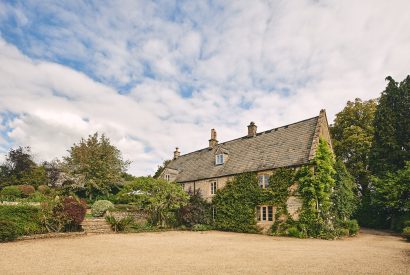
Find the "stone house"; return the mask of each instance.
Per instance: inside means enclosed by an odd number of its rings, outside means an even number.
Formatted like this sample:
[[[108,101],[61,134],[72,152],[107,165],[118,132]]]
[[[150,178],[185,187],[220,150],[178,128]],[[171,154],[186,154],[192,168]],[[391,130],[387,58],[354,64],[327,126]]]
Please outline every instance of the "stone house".
[[[281,167],[292,167],[296,169],[309,163],[314,157],[320,137],[326,140],[332,149],[328,123],[325,110],[321,110],[318,116],[284,126],[257,133],[257,127],[254,122],[249,123],[247,135],[222,143],[218,143],[216,130],[212,129],[208,147],[197,151],[182,155],[176,147],[173,159],[165,168],[160,177],[169,181],[181,183],[186,191],[200,191],[204,198],[210,201],[218,189],[223,188],[235,175],[245,172],[257,172],[260,187],[265,189],[268,185],[268,179],[274,170]],[[274,222],[275,210],[275,205],[260,205],[257,210],[257,218],[259,226],[266,228]],[[288,211],[297,220],[301,204],[301,200],[294,191],[287,201]],[[295,184],[291,189],[296,190]]]

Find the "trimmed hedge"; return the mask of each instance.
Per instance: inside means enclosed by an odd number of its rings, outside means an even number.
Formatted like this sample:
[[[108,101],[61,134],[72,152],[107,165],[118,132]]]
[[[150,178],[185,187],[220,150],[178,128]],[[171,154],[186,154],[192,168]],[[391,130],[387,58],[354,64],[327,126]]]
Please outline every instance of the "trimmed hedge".
[[[16,233],[18,236],[25,235],[29,235],[37,233],[42,233],[44,230],[41,224],[40,213],[40,209],[36,207],[32,206],[24,205],[2,205],[0,208],[0,220],[13,222],[16,227]]]
[[[21,192],[21,196],[26,198],[28,197],[35,192],[35,188],[31,185],[18,185],[17,187]]]
[[[18,236],[18,229],[15,223],[11,221],[7,220],[0,220],[0,242],[4,242],[11,241],[15,240]]]
[[[1,190],[0,195],[2,198],[10,200],[13,200],[17,198],[21,198],[22,193],[21,193],[20,189],[16,186],[6,186]]]

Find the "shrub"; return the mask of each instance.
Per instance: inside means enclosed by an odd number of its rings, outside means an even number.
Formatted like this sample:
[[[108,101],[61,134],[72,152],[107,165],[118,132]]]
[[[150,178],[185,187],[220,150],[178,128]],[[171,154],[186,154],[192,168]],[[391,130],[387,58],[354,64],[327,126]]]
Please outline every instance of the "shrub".
[[[31,202],[43,202],[48,200],[49,198],[42,193],[41,193],[37,191],[33,193],[29,196],[28,200]]]
[[[0,220],[0,242],[3,242],[12,241],[16,239],[18,235],[18,230],[17,226],[14,222],[7,220]]]
[[[43,225],[47,230],[49,232],[74,231],[78,230],[80,224],[84,219],[86,212],[86,204],[83,200],[79,200],[73,197],[65,197],[63,198],[57,197],[53,199],[43,203],[42,206],[41,217],[41,221]]]
[[[130,229],[131,228],[133,232],[146,232],[158,230],[158,228],[151,225],[152,224],[146,223],[134,223],[130,225]]]
[[[116,232],[120,232],[125,231],[125,229],[132,224],[133,220],[133,218],[128,216],[129,217],[116,217],[113,215],[107,215],[105,219],[110,225],[113,231],[114,230]]]
[[[190,196],[189,201],[187,205],[180,208],[177,213],[177,217],[178,223],[186,226],[191,227],[197,224],[211,224],[210,209],[210,204],[205,201],[198,190],[195,194],[189,192]]]
[[[21,196],[26,198],[30,196],[31,194],[35,192],[35,188],[31,185],[18,185],[17,187],[21,192]]]
[[[345,228],[349,230],[349,235],[352,236],[356,235],[358,232],[360,228],[357,221],[355,220],[350,220],[346,222],[347,227]]]
[[[16,186],[7,186],[3,188],[0,193],[1,197],[5,198],[3,199],[13,200],[17,198],[21,198],[22,193],[21,193],[20,189]]]
[[[111,202],[107,200],[99,200],[94,203],[91,208],[91,212],[94,217],[101,217],[105,214],[107,210],[114,208],[114,204]]]
[[[341,228],[337,229],[337,235],[341,237],[344,236],[349,236],[349,229],[344,228]]]
[[[79,226],[84,219],[86,213],[87,205],[84,200],[79,200],[73,197],[67,197],[63,199],[63,211],[68,220],[68,222],[66,225],[66,230],[72,231],[73,230],[77,230]]]
[[[192,226],[192,230],[195,231],[208,231],[213,229],[212,226],[204,224],[196,224]]]
[[[17,235],[29,235],[43,232],[44,228],[42,227],[41,222],[40,209],[36,207],[32,206],[24,205],[4,205],[0,207],[0,220],[4,220],[9,221],[15,223],[17,230],[16,229]]]
[[[290,227],[289,229],[288,227],[287,234],[287,235],[293,237],[300,238],[302,237],[302,233],[299,231],[297,227]]]
[[[403,230],[403,234],[402,232],[403,237],[407,239],[407,241],[410,241],[410,226],[405,227]]]
[[[46,185],[41,185],[37,187],[38,192],[39,192],[46,195],[50,194],[51,190],[50,187],[49,187]]]

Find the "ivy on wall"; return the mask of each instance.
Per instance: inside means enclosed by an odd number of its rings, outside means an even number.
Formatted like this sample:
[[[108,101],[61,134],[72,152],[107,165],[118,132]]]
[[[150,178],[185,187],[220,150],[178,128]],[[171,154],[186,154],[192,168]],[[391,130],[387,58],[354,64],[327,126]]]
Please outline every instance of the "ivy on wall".
[[[327,142],[320,139],[315,157],[311,164],[301,167],[298,171],[290,168],[281,168],[274,170],[269,179],[269,186],[265,190],[259,187],[256,173],[246,173],[236,176],[232,182],[228,182],[225,188],[218,190],[213,200],[213,204],[217,211],[215,227],[220,230],[240,232],[257,232],[258,228],[256,224],[256,206],[261,205],[272,205],[276,207],[275,219],[271,233],[275,235],[289,235],[301,237],[333,238],[342,235],[355,234],[358,229],[357,223],[349,220],[356,204],[354,186],[351,182],[351,177],[341,163],[336,164],[334,156]],[[290,196],[299,196],[303,201],[298,221],[293,220],[287,209],[287,202]],[[292,191],[294,184],[296,184],[297,189]]]

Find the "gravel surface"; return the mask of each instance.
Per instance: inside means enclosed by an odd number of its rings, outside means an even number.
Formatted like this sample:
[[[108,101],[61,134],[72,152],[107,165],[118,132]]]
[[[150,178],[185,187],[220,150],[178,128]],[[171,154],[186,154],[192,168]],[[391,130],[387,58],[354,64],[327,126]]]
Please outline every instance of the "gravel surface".
[[[410,274],[410,244],[397,237],[375,231],[363,231],[358,237],[332,241],[309,239],[301,239],[221,232],[173,232],[127,234],[90,235],[70,238],[31,240],[0,244],[0,274],[171,274],[340,274]]]

